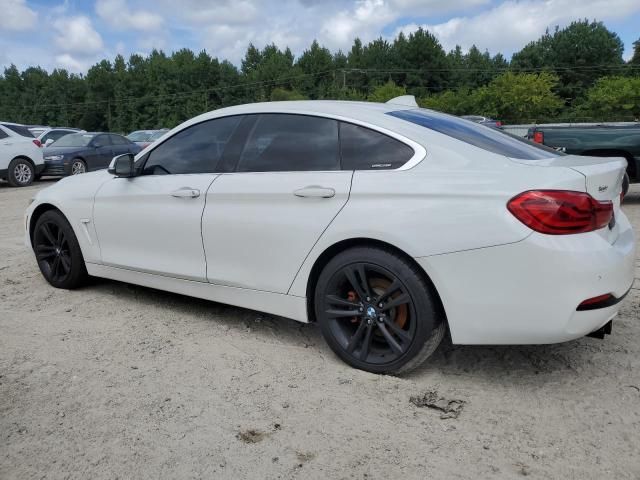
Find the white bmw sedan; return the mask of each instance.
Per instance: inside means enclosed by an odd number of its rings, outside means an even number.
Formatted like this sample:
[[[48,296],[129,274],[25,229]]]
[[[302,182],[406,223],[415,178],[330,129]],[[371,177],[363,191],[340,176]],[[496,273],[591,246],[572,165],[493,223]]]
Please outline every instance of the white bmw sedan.
[[[67,178],[39,192],[26,212],[26,238],[47,281],[56,288],[79,288],[89,274],[267,312],[305,322],[317,322],[330,347],[349,365],[372,372],[401,373],[416,367],[435,350],[448,328],[453,344],[537,344],[567,341],[592,333],[606,333],[633,281],[635,240],[631,225],[619,206],[626,160],[569,156],[456,117],[418,108],[404,96],[385,104],[327,101],[307,101],[240,105],[204,114],[177,126],[140,154],[116,157],[108,170]]]

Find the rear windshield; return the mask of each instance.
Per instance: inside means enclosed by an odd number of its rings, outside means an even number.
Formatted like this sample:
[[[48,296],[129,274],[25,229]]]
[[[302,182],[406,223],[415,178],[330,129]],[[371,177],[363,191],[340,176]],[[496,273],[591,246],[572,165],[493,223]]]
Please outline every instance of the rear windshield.
[[[33,134],[31,133],[27,127],[22,125],[2,124],[3,126],[24,137],[33,138],[34,138]]]
[[[563,154],[548,147],[533,143],[526,139],[495,129],[453,116],[422,109],[389,112],[387,114],[430,129],[491,152],[512,158],[526,160],[536,160],[559,156]]]
[[[57,140],[54,144],[55,147],[83,147],[88,145],[94,137],[94,134],[85,134],[79,133],[77,134],[72,134],[66,135]]]

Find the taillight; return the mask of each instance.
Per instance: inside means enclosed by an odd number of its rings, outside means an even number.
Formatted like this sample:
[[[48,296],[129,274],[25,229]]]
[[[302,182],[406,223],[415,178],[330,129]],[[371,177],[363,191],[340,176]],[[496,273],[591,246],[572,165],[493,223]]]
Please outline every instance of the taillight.
[[[598,201],[587,193],[574,191],[552,190],[532,190],[520,194],[511,199],[507,205],[508,210],[519,220],[530,228],[538,232],[553,235],[573,234],[589,232],[603,228],[609,224],[613,215],[613,205],[611,201]]]
[[[540,131],[536,131],[533,135],[533,141],[536,143],[543,144],[544,142],[544,133]]]
[[[36,146],[41,147],[42,147],[42,144],[40,140],[38,139],[34,139],[33,142]]]
[[[504,124],[500,121],[496,121],[495,123],[496,127],[502,127],[503,125]]]

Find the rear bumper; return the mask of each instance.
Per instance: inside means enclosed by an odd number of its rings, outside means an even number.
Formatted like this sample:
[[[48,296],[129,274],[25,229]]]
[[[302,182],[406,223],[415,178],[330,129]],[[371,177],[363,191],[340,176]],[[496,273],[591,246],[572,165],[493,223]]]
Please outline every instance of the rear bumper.
[[[577,311],[578,305],[586,299],[609,293],[618,299],[625,295],[633,283],[635,263],[635,240],[633,231],[625,215],[617,216],[619,232],[617,239],[613,245],[596,233],[561,236],[551,236],[535,233],[518,243],[449,254],[416,259],[431,277],[442,299],[449,323],[453,342],[460,344],[539,344],[563,342],[581,337],[601,327],[617,314],[622,303],[592,310]]]

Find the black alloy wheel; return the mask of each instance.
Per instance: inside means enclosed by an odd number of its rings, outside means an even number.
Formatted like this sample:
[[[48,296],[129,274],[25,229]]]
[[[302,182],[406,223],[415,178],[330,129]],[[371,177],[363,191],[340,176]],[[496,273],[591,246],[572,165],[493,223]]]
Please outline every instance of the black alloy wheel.
[[[444,323],[437,316],[428,286],[414,266],[394,253],[382,249],[370,248],[359,248],[344,252],[329,262],[320,276],[315,298],[316,317],[330,346],[341,358],[354,367],[378,373],[399,373],[408,371],[424,361],[440,341],[444,332]]]
[[[72,289],[83,283],[87,276],[83,258],[77,239],[71,227],[63,216],[59,212],[51,210],[44,213],[38,220],[35,227],[32,242],[38,265],[45,279],[54,287]]]

